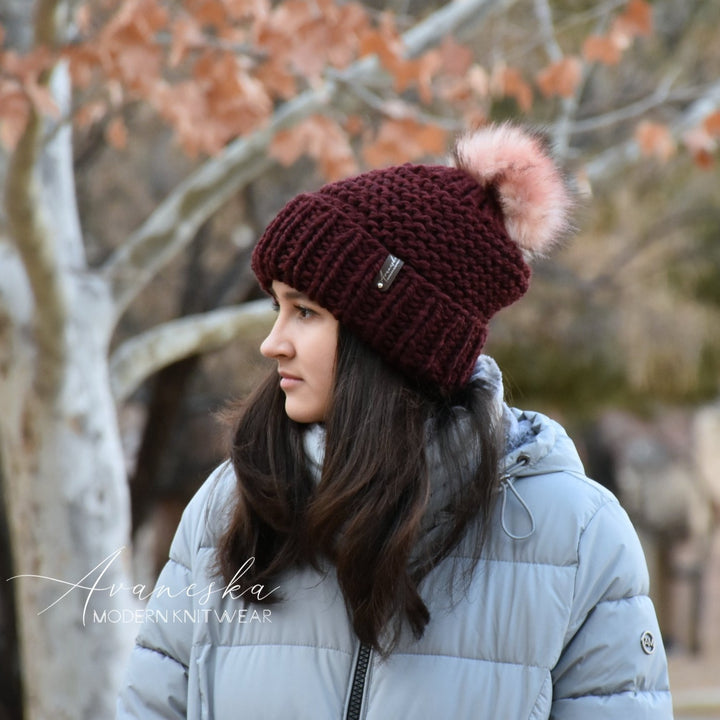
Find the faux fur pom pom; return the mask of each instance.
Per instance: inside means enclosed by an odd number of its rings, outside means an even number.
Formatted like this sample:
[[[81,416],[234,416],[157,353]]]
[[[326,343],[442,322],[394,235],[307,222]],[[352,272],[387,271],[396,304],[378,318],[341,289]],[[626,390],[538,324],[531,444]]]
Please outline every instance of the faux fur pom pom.
[[[548,250],[569,231],[573,199],[562,174],[551,157],[540,137],[510,124],[486,126],[459,138],[455,147],[455,165],[477,178],[484,185],[494,184],[497,189],[504,213],[506,229],[511,238],[529,256],[541,255]]]

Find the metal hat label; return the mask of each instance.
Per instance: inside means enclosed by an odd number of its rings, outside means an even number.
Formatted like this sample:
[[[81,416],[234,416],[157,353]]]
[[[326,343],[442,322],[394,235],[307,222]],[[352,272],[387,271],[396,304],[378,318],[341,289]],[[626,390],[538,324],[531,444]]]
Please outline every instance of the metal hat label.
[[[382,267],[374,280],[377,289],[383,292],[387,292],[397,276],[404,263],[402,260],[389,253]]]

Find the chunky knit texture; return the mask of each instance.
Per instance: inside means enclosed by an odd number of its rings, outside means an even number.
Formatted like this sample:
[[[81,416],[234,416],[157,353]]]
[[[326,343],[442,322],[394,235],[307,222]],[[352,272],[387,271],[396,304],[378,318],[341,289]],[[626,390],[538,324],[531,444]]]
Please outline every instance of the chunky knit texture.
[[[502,182],[507,183],[507,172],[501,170],[499,177],[481,177],[476,164],[465,169],[442,166],[408,164],[374,171],[327,185],[318,191],[297,196],[283,208],[264,233],[253,254],[252,265],[261,285],[269,292],[273,280],[279,280],[304,293],[329,311],[391,364],[411,377],[450,389],[460,387],[468,381],[476,359],[486,339],[489,319],[499,310],[520,298],[528,288],[530,272],[521,248],[509,236],[503,210]],[[390,254],[405,263],[387,287],[378,287],[378,274]]]

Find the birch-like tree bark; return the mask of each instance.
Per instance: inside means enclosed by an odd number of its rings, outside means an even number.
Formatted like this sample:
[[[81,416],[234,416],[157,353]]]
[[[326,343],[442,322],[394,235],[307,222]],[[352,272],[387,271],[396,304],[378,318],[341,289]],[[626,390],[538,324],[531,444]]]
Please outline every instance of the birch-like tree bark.
[[[122,557],[108,565],[101,578],[100,567],[127,543],[129,510],[115,407],[109,388],[107,365],[108,345],[112,323],[112,307],[106,286],[87,271],[75,203],[70,127],[52,133],[52,140],[44,142],[48,124],[34,117],[11,160],[6,181],[5,212],[17,252],[3,248],[8,262],[2,273],[6,315],[12,318],[5,337],[9,350],[0,379],[0,403],[4,409],[0,423],[6,502],[16,576],[14,581],[20,630],[26,714],[27,718],[73,718],[112,717],[114,702],[107,689],[118,687],[119,675],[134,633],[132,624],[102,621],[105,612],[130,607],[127,590],[113,595],[106,590],[91,592],[87,587],[129,586],[129,576]],[[69,103],[69,78],[63,65],[56,67],[50,80],[57,103],[64,108]]]

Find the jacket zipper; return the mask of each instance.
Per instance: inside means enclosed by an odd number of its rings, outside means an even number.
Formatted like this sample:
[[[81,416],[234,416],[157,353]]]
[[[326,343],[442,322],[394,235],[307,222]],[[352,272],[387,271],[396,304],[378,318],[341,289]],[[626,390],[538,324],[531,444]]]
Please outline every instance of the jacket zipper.
[[[361,711],[371,652],[371,647],[361,643],[359,649],[354,671],[352,685],[349,698],[346,716],[346,720],[359,720]]]

